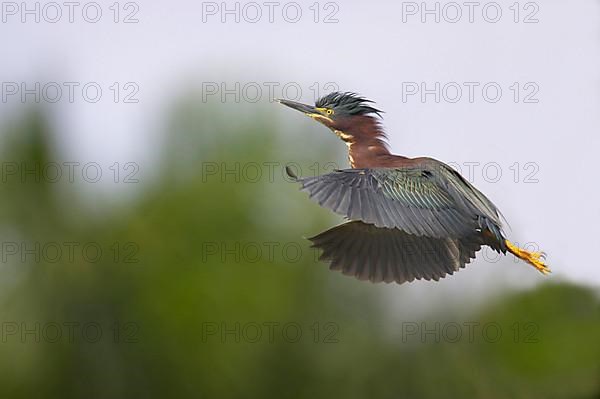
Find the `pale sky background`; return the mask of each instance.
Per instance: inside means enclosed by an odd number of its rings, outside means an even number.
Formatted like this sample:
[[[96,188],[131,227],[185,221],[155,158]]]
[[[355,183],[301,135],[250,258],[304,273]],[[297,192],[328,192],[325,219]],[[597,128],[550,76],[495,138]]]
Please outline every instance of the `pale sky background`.
[[[255,83],[265,88],[257,104],[241,101],[244,106],[270,110],[283,129],[288,123],[305,123],[311,137],[328,132],[270,104],[264,82],[279,82],[275,97],[285,96],[280,87],[293,81],[302,88],[301,101],[311,102],[315,99],[310,87],[334,82],[340,90],[356,91],[374,100],[385,113],[384,122],[394,152],[410,156],[425,155],[463,166],[470,161],[480,163],[471,180],[499,206],[511,225],[510,237],[519,242],[535,241],[548,253],[554,278],[600,285],[600,269],[597,255],[600,215],[597,158],[600,122],[600,4],[599,0],[519,2],[518,22],[514,22],[514,0],[497,2],[503,14],[497,24],[485,21],[482,2],[476,7],[470,24],[467,6],[462,6],[462,18],[454,24],[443,20],[454,17],[456,10],[447,7],[438,24],[430,14],[422,24],[420,11],[415,15],[402,14],[409,4],[393,1],[296,2],[303,14],[297,24],[285,20],[281,10],[287,4],[288,20],[296,14],[288,2],[278,2],[270,24],[267,5],[259,1],[263,18],[252,24],[256,8],[239,1],[240,23],[230,14],[223,24],[220,11],[203,19],[203,7],[221,7],[221,1],[209,4],[196,1],[138,1],[135,24],[113,23],[112,1],[99,1],[103,17],[95,25],[82,19],[82,5],[75,9],[73,24],[68,22],[68,9],[63,6],[63,16],[57,23],[35,22],[30,14],[22,24],[20,14],[4,9],[0,24],[1,82],[96,82],[104,89],[101,101],[89,105],[77,93],[73,105],[63,99],[50,107],[58,111],[56,123],[67,159],[98,162],[109,165],[115,161],[140,163],[142,176],[150,171],[167,113],[165,106],[187,91],[190,81],[201,88],[203,82]],[[510,260],[501,267],[472,267],[443,282],[444,289],[486,292],[493,281],[526,287],[544,279],[530,267]],[[403,101],[403,82],[425,82],[428,88],[453,82],[463,87],[463,97],[455,104],[428,94],[424,103],[417,94]],[[112,103],[110,88],[113,83],[135,82],[139,89],[137,104]],[[481,89],[487,82],[502,89],[502,97],[495,103],[485,102]],[[0,118],[3,122],[19,107],[18,95],[0,104]],[[494,183],[495,169],[483,176],[482,166],[494,162],[500,166],[503,176]],[[432,289],[433,284],[402,286],[406,293]],[[464,82],[478,82],[472,104]],[[120,20],[136,9],[121,2]],[[524,103],[525,96],[533,91],[538,103]],[[487,18],[495,18],[495,7],[487,6]],[[515,82],[519,82],[519,101],[514,103]],[[338,23],[323,23],[331,12]],[[517,161],[520,171],[516,183],[513,166]],[[537,183],[524,182],[531,171]],[[538,23],[522,22],[528,15]],[[315,23],[315,8],[319,8],[319,22]],[[428,9],[433,9],[436,2],[428,1]],[[453,88],[449,86],[448,96],[454,96]],[[56,12],[47,8],[51,19]],[[235,2],[226,3],[233,10]]]

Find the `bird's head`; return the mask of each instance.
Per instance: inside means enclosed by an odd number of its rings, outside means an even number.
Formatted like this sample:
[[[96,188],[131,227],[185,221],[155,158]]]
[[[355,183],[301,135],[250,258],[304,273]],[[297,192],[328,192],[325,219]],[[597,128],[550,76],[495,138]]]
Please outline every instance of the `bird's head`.
[[[381,116],[382,111],[371,106],[372,101],[351,92],[333,92],[317,100],[314,106],[283,99],[277,100],[282,104],[301,112],[326,126],[336,133],[341,139],[347,142],[352,142],[362,138],[358,136],[379,136],[383,135],[378,122],[373,115]]]

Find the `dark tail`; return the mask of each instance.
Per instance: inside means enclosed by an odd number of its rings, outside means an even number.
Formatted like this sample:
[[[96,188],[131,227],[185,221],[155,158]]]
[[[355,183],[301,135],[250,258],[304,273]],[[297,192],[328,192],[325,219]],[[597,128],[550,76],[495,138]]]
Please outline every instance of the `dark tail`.
[[[482,241],[479,235],[462,238],[435,238],[412,235],[396,229],[379,228],[359,221],[351,221],[328,230],[310,239],[315,247],[323,250],[320,260],[329,261],[331,270],[338,270],[345,274],[364,280],[389,283],[394,281],[399,284],[417,279],[438,280],[448,274],[452,274],[462,268],[474,258],[477,251],[481,248]]]

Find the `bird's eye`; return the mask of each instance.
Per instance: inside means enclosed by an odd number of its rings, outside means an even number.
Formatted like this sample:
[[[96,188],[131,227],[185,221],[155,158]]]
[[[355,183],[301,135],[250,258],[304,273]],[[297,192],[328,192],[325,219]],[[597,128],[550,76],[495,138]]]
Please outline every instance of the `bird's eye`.
[[[334,111],[331,109],[327,109],[326,112],[327,115],[332,115]]]

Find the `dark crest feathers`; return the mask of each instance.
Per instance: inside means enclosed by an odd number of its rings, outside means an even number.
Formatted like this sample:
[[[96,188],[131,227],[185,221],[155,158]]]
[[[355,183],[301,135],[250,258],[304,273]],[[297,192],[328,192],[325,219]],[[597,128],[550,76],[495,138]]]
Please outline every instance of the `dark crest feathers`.
[[[357,115],[376,114],[380,117],[383,112],[369,105],[374,102],[352,92],[332,92],[317,100],[314,106],[321,108],[333,108],[338,112],[350,115]]]

